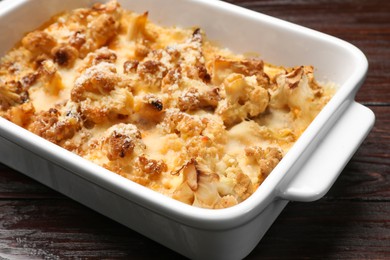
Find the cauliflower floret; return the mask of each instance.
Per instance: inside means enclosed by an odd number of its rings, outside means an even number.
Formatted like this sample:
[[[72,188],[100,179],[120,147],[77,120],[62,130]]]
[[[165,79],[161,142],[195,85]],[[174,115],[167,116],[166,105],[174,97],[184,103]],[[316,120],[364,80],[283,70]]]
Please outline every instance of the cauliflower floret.
[[[71,93],[71,99],[75,102],[80,102],[81,113],[89,120],[95,123],[100,123],[106,120],[109,116],[118,115],[130,115],[133,110],[133,96],[129,88],[131,83],[128,79],[123,76],[116,73],[115,65],[106,62],[102,62],[87,69],[80,77],[76,79],[74,87]]]
[[[137,67],[137,74],[139,78],[140,82],[137,86],[136,90],[139,91],[143,91],[147,89],[151,92],[156,92],[160,90],[161,86],[162,79],[164,78],[167,72],[167,69],[163,63],[157,60],[153,60],[147,59],[139,63]]]
[[[90,9],[81,8],[73,11],[69,14],[60,17],[61,21],[58,21],[60,30],[65,30],[68,36],[65,43],[78,51],[78,56],[82,58],[86,57],[88,53],[92,52],[101,47],[107,45],[117,36],[120,26],[120,18],[122,14],[122,10],[117,2],[118,1],[110,1],[105,4],[96,4]]]
[[[51,53],[55,62],[61,66],[66,67],[72,67],[77,58],[78,58],[79,54],[78,50],[70,45],[64,44],[60,44],[62,45],[57,46],[52,49]]]
[[[88,144],[90,148],[87,151],[86,158],[98,162],[105,167],[112,169],[118,167],[123,169],[121,170],[128,170],[122,167],[131,168],[135,159],[144,153],[146,147],[142,139],[141,133],[135,124],[118,123],[113,125],[102,133],[96,135],[90,139]]]
[[[17,106],[14,106],[7,110],[7,112],[2,116],[8,120],[20,126],[24,127],[28,125],[31,121],[33,117],[35,110],[31,102],[27,102]],[[0,94],[1,96],[1,91]]]
[[[176,109],[167,109],[165,115],[163,122],[157,126],[159,127],[164,134],[169,134],[174,133],[181,137],[184,140],[194,137],[199,136],[212,140],[216,140],[219,142],[224,142],[225,140],[223,137],[226,131],[222,121],[217,119],[218,117],[210,115],[205,115],[201,116],[197,115],[191,115],[180,111]]]
[[[92,158],[100,162],[101,165],[122,175],[142,185],[149,185],[154,180],[158,179],[161,175],[162,172],[167,170],[166,164],[162,161],[147,158],[145,154],[146,146],[142,139],[141,133],[135,125],[131,124],[119,123],[109,128],[99,140],[96,141],[99,143],[95,146],[100,148],[87,155],[87,158]]]
[[[237,165],[232,165],[226,169],[227,176],[220,176],[217,174],[212,172],[205,166],[199,163],[194,158],[185,163],[179,171],[182,176],[182,183],[176,190],[173,195],[173,198],[194,206],[206,208],[223,208],[233,206],[249,197],[254,192],[254,187],[249,177],[243,173]],[[226,182],[230,180],[229,184]]]
[[[103,62],[89,68],[79,77],[75,80],[74,86],[71,93],[71,97],[72,101],[77,102],[82,101],[88,98],[98,99],[100,95],[105,95],[112,91],[119,82],[120,78],[116,73],[116,67],[112,64],[105,62]]]
[[[253,184],[249,176],[243,173],[238,173],[236,176],[236,183],[234,187],[234,192],[238,201],[243,201],[249,197],[251,195],[252,195],[255,189]]]
[[[159,160],[149,159],[147,157],[143,156],[139,156],[137,162],[136,167],[137,167],[144,173],[151,177],[151,178],[160,176],[161,172],[167,171],[168,168],[166,164],[163,160]]]
[[[233,156],[228,154],[225,154],[222,159],[217,163],[218,171],[224,174],[220,174],[220,180],[218,184],[218,189],[219,193],[223,196],[233,196],[237,202],[241,202],[250,196],[254,192],[255,188],[255,184],[248,175],[244,173],[239,162],[239,158],[237,158],[237,155]]]
[[[0,78],[0,109],[4,111],[13,106],[22,103],[28,98],[23,96],[22,87],[20,83],[19,82],[11,81],[3,82]]]
[[[270,89],[270,108],[280,109],[289,108],[294,118],[298,121],[303,120],[302,125],[308,125],[320,111],[322,107],[326,104],[327,100],[322,97],[322,88],[315,82],[313,74],[313,68],[310,66],[301,66],[291,70],[289,73],[279,75],[276,79],[276,89]]]
[[[226,57],[217,56],[214,60],[212,66],[213,70],[212,77],[212,83],[216,85],[220,85],[230,75],[234,73],[241,74],[245,76],[255,76],[258,84],[267,89],[269,82],[269,78],[264,72],[264,64],[262,60],[256,59],[247,59],[236,60],[225,58]]]
[[[232,74],[226,78],[223,83],[223,91],[222,98],[216,110],[216,113],[221,116],[225,124],[229,127],[246,119],[255,117],[264,112],[268,105],[269,101],[269,95],[266,89],[258,85],[255,77],[246,77],[241,74]]]
[[[141,58],[142,62],[130,61],[124,65],[126,73],[135,72],[139,75],[142,83],[140,87],[142,89],[145,85],[149,86],[155,86],[151,89],[155,91],[162,88],[163,92],[171,92],[173,85],[181,83],[181,79],[191,80],[204,82],[205,83],[209,82],[210,77],[205,66],[205,60],[202,51],[202,37],[199,29],[196,29],[191,37],[184,43],[170,45],[162,49],[158,49],[148,52]],[[180,87],[184,88],[185,86]]]
[[[181,112],[176,109],[167,109],[163,122],[158,126],[162,131],[167,134],[171,133],[175,133],[185,140],[186,139],[195,136],[199,136],[205,128],[206,126],[205,122],[199,117],[194,115],[190,115],[186,113]]]
[[[180,60],[180,64],[182,72],[185,76],[191,79],[199,79],[207,83],[210,81],[211,77],[209,74],[205,65],[205,59],[203,53],[203,37],[200,29],[198,28],[194,30],[191,38],[187,40],[187,42],[180,45],[176,46],[181,55]]]
[[[97,49],[105,45],[118,34],[119,24],[119,18],[121,14],[119,10],[119,6],[116,1],[112,1],[106,5],[99,5],[99,7],[95,6],[95,10],[99,11],[99,14],[89,23],[87,27],[86,38],[86,42],[84,45],[90,51]]]
[[[105,46],[101,48],[100,48],[93,52],[90,52],[83,61],[83,64],[79,69],[80,72],[84,72],[88,67],[94,66],[102,62],[112,63],[113,64],[115,63],[117,59],[117,55],[114,51],[109,49]]]
[[[80,115],[78,112],[78,108],[77,104],[70,103],[61,111],[55,108],[52,108],[47,111],[43,111],[35,115],[33,122],[28,126],[28,130],[54,143],[59,144],[64,141],[73,137],[75,133],[81,129],[82,125],[82,120]]]
[[[268,147],[264,149],[258,146],[250,146],[252,147],[247,147],[245,150],[245,154],[247,157],[248,164],[257,164],[259,167],[259,174],[260,178],[258,179],[262,180],[265,179],[276,166],[279,163],[283,156],[283,154],[281,150],[277,148],[273,147]]]
[[[174,73],[175,74],[181,73],[180,77],[197,80],[201,79],[203,81],[207,82],[208,73],[204,64],[205,62],[202,52],[202,38],[199,30],[195,30],[193,36],[184,43],[172,45],[162,49],[157,49],[151,52],[149,52],[142,58],[142,62],[135,62],[131,61],[126,64],[125,69],[126,73],[135,72],[137,73],[142,82],[141,87],[142,89],[145,85],[150,86],[154,86],[153,90],[159,90],[162,83],[167,89],[173,82],[171,79]]]
[[[218,180],[219,182],[219,177],[218,175],[214,173],[210,173],[208,174],[200,172],[198,176],[198,187],[196,191],[194,193],[194,201],[192,205],[197,207],[208,208],[214,208],[216,204],[220,201],[221,198],[218,192],[217,185]]]
[[[51,51],[56,45],[57,43],[54,37],[44,31],[35,31],[26,35],[22,40],[21,44],[35,56],[37,56],[41,54],[45,54],[50,55]]]
[[[47,92],[52,95],[57,95],[64,87],[61,75],[56,66],[53,62],[52,60],[44,60],[41,64],[40,68],[39,69],[39,74],[40,78],[44,83],[44,87]]]
[[[133,107],[134,103],[133,96],[129,90],[124,88],[116,88],[106,95],[96,99],[88,98],[80,103],[81,112],[86,119],[94,123],[101,123],[108,119],[113,118],[121,117],[131,115],[133,112]]]
[[[106,151],[107,157],[110,161],[116,160],[120,158],[126,158],[133,157],[138,154],[141,154],[146,147],[142,141],[141,134],[137,127],[132,124],[128,124],[120,123],[110,128],[106,131],[103,143],[103,149]]]
[[[217,183],[219,179],[218,175],[214,173],[205,172],[201,170],[201,168],[194,158],[192,159],[184,165],[180,171],[183,176],[183,181],[181,185],[177,188],[173,195],[173,199],[174,198],[188,204],[199,207],[208,208],[213,208],[219,202],[220,198],[217,187]]]
[[[202,108],[207,109],[207,108],[214,109],[216,108],[220,99],[219,92],[218,88],[215,88],[207,90],[200,91],[196,88],[189,88],[189,90],[184,92],[178,99],[178,106],[181,111],[188,111],[202,109]]]

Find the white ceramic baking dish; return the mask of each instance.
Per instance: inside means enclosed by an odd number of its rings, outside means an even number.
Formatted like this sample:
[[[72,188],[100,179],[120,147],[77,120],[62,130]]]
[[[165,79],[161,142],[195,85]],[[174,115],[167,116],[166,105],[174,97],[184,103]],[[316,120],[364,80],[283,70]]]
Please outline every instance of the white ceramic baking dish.
[[[5,120],[0,117],[0,161],[5,164],[113,219],[138,232],[190,258],[207,259],[237,259],[245,257],[257,244],[278,215],[290,200],[301,201],[310,201],[318,199],[326,193],[373,125],[375,117],[370,110],[355,102],[354,97],[366,75],[368,64],[364,54],[355,47],[339,39],[296,25],[219,1],[197,0],[130,0],[121,2],[123,7],[138,12],[149,11],[151,20],[164,25],[179,25],[183,27],[201,26],[209,38],[237,52],[257,52],[264,59],[274,64],[290,66],[303,65],[314,65],[316,77],[321,80],[331,80],[340,86],[336,94],[275,169],[253,195],[241,204],[227,209],[211,210],[189,206],[148,189],[81,158]],[[0,55],[4,54],[27,32],[34,29],[54,14],[72,8],[89,6],[94,0],[42,0],[38,1],[20,0],[5,0],[0,3]]]

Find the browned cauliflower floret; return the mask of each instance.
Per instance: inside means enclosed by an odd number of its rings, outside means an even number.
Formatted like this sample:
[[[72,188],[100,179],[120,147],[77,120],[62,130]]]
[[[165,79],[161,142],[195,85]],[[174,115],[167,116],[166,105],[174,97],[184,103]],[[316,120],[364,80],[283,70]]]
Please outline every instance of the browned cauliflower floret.
[[[27,102],[17,106],[14,106],[7,110],[7,112],[2,116],[8,120],[20,126],[25,127],[29,124],[30,124],[35,112],[35,110],[31,102]]]
[[[126,176],[128,178],[142,185],[147,185],[151,187],[160,187],[159,180],[163,176],[163,172],[167,172],[168,168],[166,164],[163,160],[157,160],[146,157],[146,155],[139,155],[135,160],[131,170]]]
[[[205,63],[205,59],[203,53],[203,37],[200,29],[198,28],[193,31],[192,38],[185,43],[178,47],[181,54],[181,65],[183,73],[189,78],[194,79],[199,79],[207,83],[212,79],[206,68]]]
[[[179,86],[181,82],[183,77],[181,71],[182,71],[180,66],[176,66],[176,67],[169,70],[168,71],[166,75],[163,79],[162,81],[161,90],[164,93],[168,93],[166,94],[171,95],[181,87]]]
[[[199,80],[202,82],[209,82],[210,77],[205,66],[205,60],[202,51],[202,37],[199,30],[195,30],[193,36],[183,43],[170,45],[162,49],[157,49],[147,53],[141,62],[131,62],[126,64],[125,69],[126,73],[133,72],[131,73],[137,72],[141,79],[144,83],[141,87],[145,85],[151,86],[155,86],[154,90],[159,90],[161,85],[163,92],[170,93],[178,89],[187,87],[185,86],[179,86],[181,83],[181,79],[190,81],[187,85]]]
[[[30,87],[35,84],[36,81],[39,77],[39,73],[37,72],[32,72],[25,75],[21,78],[20,82],[23,88],[23,89],[28,90],[29,88]],[[27,90],[26,93],[27,95]]]
[[[163,122],[159,125],[164,133],[175,133],[182,137],[180,138],[186,139],[195,136],[199,136],[206,127],[206,122],[201,119],[201,118],[197,116],[193,116],[175,109],[167,109]]]
[[[42,62],[38,72],[40,80],[43,81],[45,90],[50,94],[53,95],[57,95],[64,87],[63,83],[62,82],[62,78],[56,66],[53,62],[53,61],[49,59]]]
[[[68,107],[65,107],[63,111],[59,111],[57,108],[52,108],[47,111],[42,111],[35,115],[32,123],[28,126],[28,130],[54,143],[59,144],[63,141],[72,138],[76,132],[80,130],[82,126],[82,121],[80,116],[78,112],[78,108],[76,104],[70,103]]]
[[[213,141],[215,140],[219,143],[223,143],[227,140],[223,137],[226,135],[226,130],[224,125],[222,121],[218,120],[218,118],[214,116],[203,116],[191,115],[180,111],[176,109],[167,109],[163,122],[160,124],[158,126],[164,134],[169,134],[173,133],[178,135],[184,140],[195,137],[199,137],[203,138],[204,145],[209,140]]]
[[[241,74],[245,76],[255,76],[258,82],[258,84],[267,89],[269,82],[268,76],[264,72],[264,64],[262,60],[256,59],[247,59],[235,60],[226,58],[224,57],[218,56],[214,58],[213,64],[212,83],[216,85],[221,84],[230,74],[236,73]]]
[[[123,70],[124,74],[135,74],[137,73],[137,69],[139,62],[138,60],[130,60],[126,61],[123,65]]]
[[[142,155],[144,156],[139,156],[136,165],[141,171],[141,172],[145,174],[150,178],[152,179],[160,176],[162,172],[164,172],[168,170],[168,168],[166,164],[163,160],[159,160],[149,159],[146,156]]]
[[[142,140],[141,133],[135,125],[131,124],[120,123],[115,125],[111,127],[106,131],[103,143],[103,149],[106,153],[107,158],[111,161],[127,158],[127,159],[136,157],[143,153],[145,146]]]
[[[107,43],[117,35],[119,27],[119,14],[117,10],[119,6],[111,7],[108,9],[103,8],[98,10],[104,12],[99,15],[88,24],[87,39],[87,43],[91,43],[94,50],[102,46],[107,45]]]
[[[183,95],[179,96],[178,101],[178,106],[181,111],[188,111],[200,109],[209,109],[207,108],[215,109],[218,105],[218,103],[220,99],[219,93],[219,89],[218,88],[214,88],[207,91],[202,91],[201,93],[198,89],[194,88],[190,88],[189,90],[183,93]]]
[[[79,77],[75,80],[74,86],[71,93],[71,97],[72,101],[77,102],[83,101],[88,98],[99,99],[98,95],[106,95],[115,88],[116,84],[118,84],[120,77],[116,73],[116,69],[114,65],[104,62],[89,68]]]
[[[90,52],[87,56],[83,61],[83,65],[77,70],[81,71],[81,72],[90,67],[98,64],[102,62],[113,63],[117,60],[117,56],[115,52],[106,47],[102,47],[93,52]]]
[[[86,40],[86,34],[79,30],[76,30],[69,38],[69,43],[70,45],[78,50],[85,44]],[[84,54],[83,56],[85,56]]]
[[[288,108],[290,110],[297,122],[302,122],[302,126],[307,125],[311,122],[321,109],[327,103],[327,98],[324,98],[322,94],[322,89],[314,79],[313,72],[313,68],[310,66],[302,66],[291,69],[287,74],[281,74],[276,77],[276,87],[270,90],[270,107],[276,109]]]
[[[35,31],[26,35],[22,40],[22,45],[27,49],[35,56],[37,56],[41,54],[46,54],[50,55],[51,51],[56,45],[57,43],[55,38],[46,32],[44,31]]]
[[[137,73],[142,83],[138,85],[138,90],[144,90],[147,86],[152,92],[157,91],[160,89],[162,80],[165,76],[167,72],[167,69],[163,63],[157,60],[150,60],[148,59],[144,61],[139,63],[137,67]]]
[[[133,95],[128,89],[124,88],[116,88],[110,92],[110,93],[95,100],[92,98],[88,98],[84,101],[80,102],[81,112],[86,119],[94,123],[101,123],[107,120],[114,119],[114,120],[127,117],[133,113]]]
[[[22,86],[19,82],[11,81],[3,82],[0,78],[0,109],[4,111],[13,106],[16,105],[23,103],[28,97],[27,93],[23,91]]]
[[[44,137],[44,133],[50,129],[54,124],[58,122],[60,114],[60,113],[57,109],[53,108],[52,108],[47,111],[43,111],[35,115],[35,118],[32,124],[28,126],[28,130],[40,136]]]
[[[210,76],[205,65],[205,58],[203,54],[203,38],[200,29],[195,29],[191,38],[187,39],[184,43],[167,46],[161,56],[161,60],[165,61],[163,62],[169,69],[170,74],[169,76],[171,79],[173,75],[177,79],[186,79],[200,80],[201,82],[208,83],[210,80]],[[169,79],[168,81],[165,83],[169,83]]]
[[[224,122],[228,127],[240,122],[248,118],[252,118],[259,115],[266,110],[269,102],[269,95],[266,89],[258,85],[255,77],[246,77],[241,74],[232,74],[224,80],[222,85],[223,87],[221,93],[222,98],[216,110],[216,113],[221,116]]]
[[[70,45],[64,44],[63,44],[53,48],[51,51],[54,61],[55,62],[61,66],[68,67],[72,67],[77,58],[78,58],[79,54],[78,50]]]
[[[70,34],[67,43],[71,46],[78,50],[80,58],[84,58],[89,53],[109,44],[117,36],[120,25],[120,18],[122,14],[122,10],[117,2],[118,1],[111,1],[106,4],[97,4],[91,9],[76,9],[69,16],[64,17],[65,21],[64,22],[67,26],[68,34]]]
[[[118,115],[130,115],[133,110],[133,96],[130,90],[130,81],[121,75],[116,73],[116,68],[112,63],[102,62],[89,68],[75,81],[74,87],[71,92],[71,99],[75,102],[80,102],[81,113],[89,120],[95,123],[100,123],[109,118],[107,117]]]
[[[100,162],[99,164],[108,169],[126,177],[142,185],[148,185],[150,182],[149,176],[143,172],[140,166],[144,161],[143,159],[139,160],[139,157],[144,155],[146,147],[142,139],[141,133],[136,125],[128,123],[119,123],[113,125],[104,132],[101,136],[97,136],[90,140],[88,152],[84,157],[91,160]],[[148,168],[148,166],[144,164],[143,168]]]
[[[108,151],[107,156],[109,160],[115,160],[119,158],[123,158],[128,154],[133,152],[135,144],[134,143],[131,138],[125,135],[123,135],[114,131],[106,140],[108,148]]]
[[[248,147],[245,149],[245,153],[248,159],[250,164],[256,164],[260,167],[259,177],[263,178],[267,177],[270,173],[276,166],[279,163],[283,156],[282,152],[277,148],[272,147],[268,147],[264,149],[258,146],[251,146],[253,147]]]
[[[126,125],[122,124],[112,128],[108,136],[105,140],[105,144],[107,147],[107,157],[110,161],[125,157],[132,154],[137,144],[139,145],[141,137],[141,133],[139,131],[135,126],[130,124]]]

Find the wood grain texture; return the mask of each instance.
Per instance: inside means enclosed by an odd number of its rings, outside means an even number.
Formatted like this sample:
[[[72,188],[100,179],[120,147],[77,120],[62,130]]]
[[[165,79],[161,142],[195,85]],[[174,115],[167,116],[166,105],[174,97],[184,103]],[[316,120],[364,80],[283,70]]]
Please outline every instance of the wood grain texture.
[[[323,201],[308,203],[290,203],[282,213],[255,250],[248,257],[248,259],[278,259],[282,258],[299,259],[384,259],[390,256],[390,248],[388,244],[390,240],[390,225],[383,219],[389,216],[390,210],[390,206],[388,202],[379,202],[375,203],[369,202],[331,201]]]
[[[390,72],[390,1],[372,0],[266,0],[262,1],[238,0],[229,0],[229,2],[330,34],[350,42],[360,48],[367,56],[370,66],[366,81],[357,95],[357,100],[369,106],[377,116],[374,128],[348,164],[330,191],[321,200],[310,203],[290,203],[247,259],[390,259]],[[156,259],[181,259],[179,255],[133,231],[120,225],[3,165],[0,165],[0,259]]]
[[[135,232],[116,223],[96,213],[73,201],[64,198],[62,199],[50,199],[0,200],[0,257],[13,259],[20,257],[21,259],[34,258],[57,259],[71,258],[80,259],[92,258],[99,259],[108,259],[121,258],[126,259],[133,258],[137,259],[143,257],[154,258],[161,254],[165,257],[173,258],[178,256],[177,254]]]

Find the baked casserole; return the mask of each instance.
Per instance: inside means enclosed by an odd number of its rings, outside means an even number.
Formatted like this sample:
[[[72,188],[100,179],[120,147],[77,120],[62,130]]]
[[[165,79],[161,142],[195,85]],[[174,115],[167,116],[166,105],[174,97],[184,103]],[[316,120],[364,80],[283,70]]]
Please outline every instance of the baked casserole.
[[[149,21],[147,12],[140,14],[122,9],[116,0],[59,14],[36,30],[25,35],[21,41],[0,60],[0,116],[5,118],[60,146],[146,187],[193,206],[216,209],[230,207],[243,201],[251,195],[270,173],[332,96],[335,90],[331,84],[321,84],[314,79],[314,67],[306,65],[288,68],[267,63],[259,58],[236,54],[208,40],[201,28],[163,27]]]

